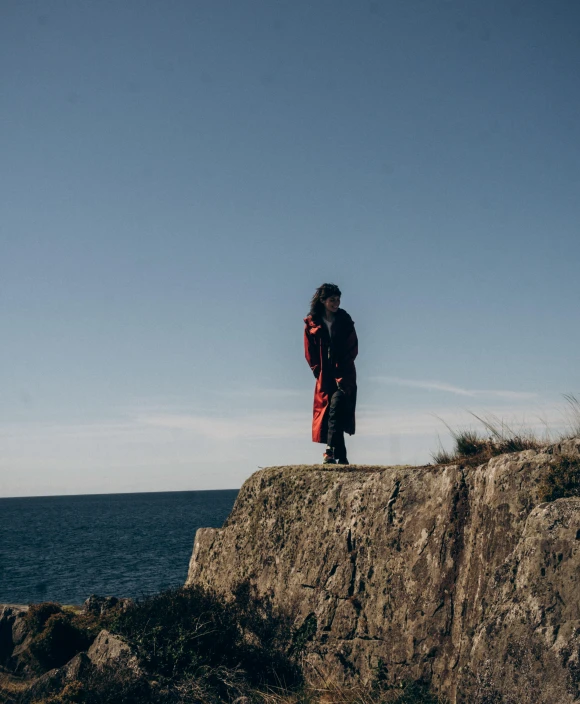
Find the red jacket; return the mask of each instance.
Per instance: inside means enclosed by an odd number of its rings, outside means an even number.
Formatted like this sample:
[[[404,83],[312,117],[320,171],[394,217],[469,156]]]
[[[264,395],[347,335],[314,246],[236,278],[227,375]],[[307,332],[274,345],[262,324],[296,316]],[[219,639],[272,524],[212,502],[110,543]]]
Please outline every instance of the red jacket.
[[[329,336],[326,324],[321,320],[313,319],[310,315],[304,319],[305,325],[304,335],[305,357],[316,379],[313,410],[312,437],[313,442],[326,443],[329,405],[332,395],[338,386],[346,392],[348,401],[343,418],[343,430],[352,436],[355,432],[355,411],[357,394],[355,361],[358,351],[358,341],[353,321],[347,312],[339,308],[334,319],[331,336]]]

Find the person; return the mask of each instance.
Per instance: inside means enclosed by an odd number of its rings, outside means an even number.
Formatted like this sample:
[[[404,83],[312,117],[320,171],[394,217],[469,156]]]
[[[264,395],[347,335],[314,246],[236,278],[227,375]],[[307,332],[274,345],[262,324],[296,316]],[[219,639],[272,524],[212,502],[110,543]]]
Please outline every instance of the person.
[[[325,283],[317,289],[311,301],[310,313],[305,319],[304,339],[305,357],[316,379],[313,408],[312,441],[318,443],[326,443],[326,449],[323,455],[323,464],[348,464],[344,433],[355,434],[355,412],[357,391],[355,361],[358,351],[358,341],[353,322],[349,314],[340,307],[341,291],[335,284]]]

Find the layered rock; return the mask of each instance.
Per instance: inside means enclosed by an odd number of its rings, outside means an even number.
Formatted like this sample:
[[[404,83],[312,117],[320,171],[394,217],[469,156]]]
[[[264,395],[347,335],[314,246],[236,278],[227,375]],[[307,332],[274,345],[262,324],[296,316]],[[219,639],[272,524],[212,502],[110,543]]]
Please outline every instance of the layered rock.
[[[390,682],[422,679],[454,702],[535,702],[565,704],[580,701],[579,639],[580,530],[580,499],[564,498],[545,504],[546,486],[564,456],[578,461],[580,440],[561,445],[497,457],[477,467],[446,466],[410,467],[276,467],[257,472],[244,484],[231,514],[223,529],[201,529],[197,532],[187,584],[200,583],[227,594],[241,581],[249,579],[260,594],[270,595],[276,605],[295,614],[298,625],[307,621],[312,634],[306,659],[315,672],[341,680],[373,678],[379,668]]]

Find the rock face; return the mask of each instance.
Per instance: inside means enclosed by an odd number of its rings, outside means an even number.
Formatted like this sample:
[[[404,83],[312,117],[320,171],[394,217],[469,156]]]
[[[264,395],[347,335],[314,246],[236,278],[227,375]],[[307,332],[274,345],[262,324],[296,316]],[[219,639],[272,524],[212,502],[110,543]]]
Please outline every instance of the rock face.
[[[569,704],[580,701],[580,498],[563,498],[545,503],[546,489],[564,458],[573,463],[580,459],[580,439],[539,450],[499,456],[478,467],[436,466],[413,468],[363,467],[276,467],[257,472],[245,484],[223,529],[200,529],[197,533],[186,584],[200,583],[227,595],[242,580],[249,579],[261,594],[270,595],[275,604],[296,614],[298,626],[308,618],[314,630],[306,658],[314,671],[341,680],[373,678],[379,665],[389,681],[426,680],[452,703]]]

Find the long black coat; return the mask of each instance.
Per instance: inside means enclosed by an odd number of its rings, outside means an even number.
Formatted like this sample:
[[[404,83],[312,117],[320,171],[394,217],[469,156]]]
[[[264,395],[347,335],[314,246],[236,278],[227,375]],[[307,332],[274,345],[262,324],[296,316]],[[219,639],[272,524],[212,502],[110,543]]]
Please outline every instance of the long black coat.
[[[324,322],[310,316],[304,319],[305,324],[304,337],[305,357],[316,379],[313,409],[312,442],[325,443],[327,439],[328,415],[331,396],[339,385],[345,392],[348,400],[343,417],[343,430],[352,436],[355,432],[355,412],[357,391],[355,362],[358,352],[358,341],[353,321],[347,312],[339,308],[333,321],[331,337]]]

